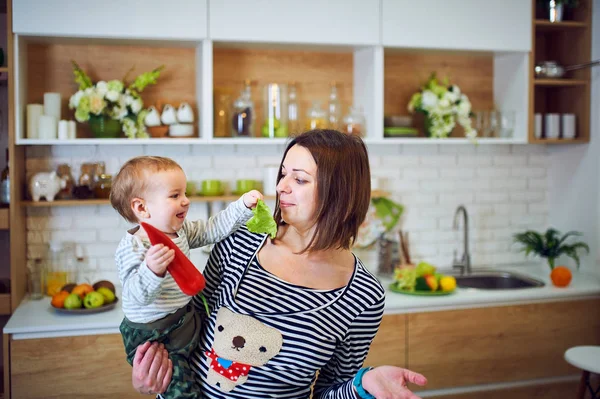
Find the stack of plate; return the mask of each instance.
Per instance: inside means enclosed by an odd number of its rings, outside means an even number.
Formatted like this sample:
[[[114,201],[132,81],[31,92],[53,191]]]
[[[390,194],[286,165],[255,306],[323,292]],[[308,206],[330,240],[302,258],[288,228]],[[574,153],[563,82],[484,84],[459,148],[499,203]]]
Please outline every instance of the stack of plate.
[[[412,126],[412,117],[408,116],[385,116],[384,119],[384,137],[388,138],[391,137],[418,137],[418,130]]]

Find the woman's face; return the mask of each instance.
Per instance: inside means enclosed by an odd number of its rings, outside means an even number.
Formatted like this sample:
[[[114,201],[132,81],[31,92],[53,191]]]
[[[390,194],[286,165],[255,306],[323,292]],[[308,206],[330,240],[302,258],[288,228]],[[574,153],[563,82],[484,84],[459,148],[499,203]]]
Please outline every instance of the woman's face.
[[[317,166],[310,152],[305,148],[295,144],[287,153],[282,165],[282,177],[277,186],[282,219],[288,224],[301,229],[310,229],[314,224],[315,213],[317,202]]]

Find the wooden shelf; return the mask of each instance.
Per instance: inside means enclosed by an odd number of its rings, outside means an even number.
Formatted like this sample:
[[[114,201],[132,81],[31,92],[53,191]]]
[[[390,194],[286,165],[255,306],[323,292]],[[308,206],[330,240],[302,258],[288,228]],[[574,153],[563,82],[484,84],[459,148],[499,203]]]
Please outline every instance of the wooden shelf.
[[[0,208],[0,230],[8,230],[9,228],[9,209],[7,208]]]
[[[547,139],[541,138],[543,139],[534,139],[529,142],[532,144],[584,144],[589,142],[590,141],[582,138],[568,139]]]
[[[584,22],[574,21],[550,22],[549,20],[535,19],[535,25],[536,29],[543,30],[553,30],[576,29],[580,29],[587,28],[588,24]]]
[[[589,81],[585,80],[567,79],[535,79],[533,83],[537,86],[549,86],[558,87],[579,86],[584,86],[589,84]]]
[[[56,200],[51,202],[43,201],[24,201],[20,203],[24,206],[31,207],[49,207],[68,206],[66,207],[75,206],[102,205],[109,205],[110,203],[109,199],[89,199],[85,200]],[[189,197],[191,202],[215,202],[219,201],[232,202],[240,197],[236,195],[223,195],[221,196],[197,196]],[[265,196],[265,200],[275,199],[275,196]]]
[[[10,293],[3,293],[5,294],[0,294],[0,315],[9,315],[11,314]]]
[[[89,199],[87,200],[56,200],[51,202],[43,201],[22,201],[20,205],[28,207],[54,207],[65,206],[69,207],[74,206],[105,205],[109,205],[110,201],[107,199]],[[189,197],[191,202],[215,202],[219,201],[230,202],[237,200],[240,196],[236,195],[225,195],[221,196],[197,196]],[[389,196],[388,192],[380,190],[372,190],[372,197],[376,197]],[[276,196],[264,196],[265,200],[275,200]]]

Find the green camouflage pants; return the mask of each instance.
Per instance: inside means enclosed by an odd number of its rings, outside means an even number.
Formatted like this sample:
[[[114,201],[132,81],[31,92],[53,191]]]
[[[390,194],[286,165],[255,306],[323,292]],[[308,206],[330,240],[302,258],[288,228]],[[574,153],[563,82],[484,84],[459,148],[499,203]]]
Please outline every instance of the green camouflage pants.
[[[191,368],[189,362],[190,356],[198,345],[200,329],[200,318],[191,303],[172,314],[153,322],[145,324],[131,322],[125,317],[120,326],[120,330],[124,343],[128,363],[132,365],[137,347],[147,341],[157,341],[164,344],[173,363],[173,375],[167,391],[161,396],[166,399],[181,398],[200,399],[200,391],[195,374]]]

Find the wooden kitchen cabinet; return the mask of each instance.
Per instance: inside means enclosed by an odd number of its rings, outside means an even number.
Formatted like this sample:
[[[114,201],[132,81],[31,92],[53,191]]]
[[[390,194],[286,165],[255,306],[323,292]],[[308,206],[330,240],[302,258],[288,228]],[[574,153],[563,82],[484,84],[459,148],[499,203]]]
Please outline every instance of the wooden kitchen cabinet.
[[[528,52],[531,48],[531,40],[526,40],[531,30],[531,8],[528,2],[521,0],[507,0],[500,2],[485,2],[485,6],[478,0],[456,0],[452,1],[422,0],[415,7],[415,2],[410,0],[382,0],[382,45],[388,47],[417,48],[459,50],[508,51]]]
[[[209,4],[209,38],[215,41],[281,43],[295,43],[333,45],[380,45],[380,0],[354,1],[350,7],[345,0],[324,1],[318,0],[280,0],[276,1],[264,0],[211,0]]]
[[[380,328],[372,344],[368,355],[365,361],[365,366],[370,366],[374,367],[384,365],[391,365],[406,368],[406,325],[407,315],[402,314],[396,315],[388,315],[383,318]]]
[[[365,362],[369,366],[389,364],[407,368],[425,375],[428,379],[427,390],[452,388],[486,384],[516,382],[537,379],[578,375],[579,371],[567,364],[563,357],[565,350],[575,345],[600,345],[600,299],[581,299],[521,305],[489,307],[461,310],[414,313],[403,315],[386,315]],[[577,389],[577,381],[551,383],[486,392],[485,398],[507,397],[516,398],[559,398],[571,396],[558,394]],[[460,395],[455,398],[472,398]],[[547,396],[549,390],[553,394]]]
[[[35,36],[98,38],[149,39],[184,41],[198,41],[207,38],[208,29],[207,14],[207,0],[171,0],[167,2],[160,0],[146,0],[142,2],[127,0],[105,0],[101,2],[86,2],[84,6],[79,0],[62,0],[58,2],[41,2],[37,0],[20,0],[13,3],[13,26],[15,34]]]
[[[122,339],[119,334],[17,340],[10,340],[10,386],[11,398],[28,399],[50,399],[54,398],[69,399],[79,399],[88,398],[101,399],[117,398],[122,399],[147,397],[134,392],[131,381],[131,366],[126,362]]]

